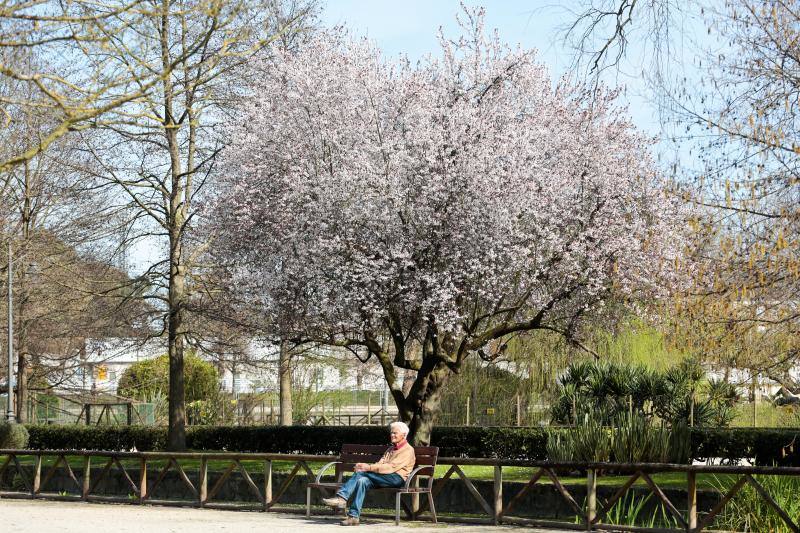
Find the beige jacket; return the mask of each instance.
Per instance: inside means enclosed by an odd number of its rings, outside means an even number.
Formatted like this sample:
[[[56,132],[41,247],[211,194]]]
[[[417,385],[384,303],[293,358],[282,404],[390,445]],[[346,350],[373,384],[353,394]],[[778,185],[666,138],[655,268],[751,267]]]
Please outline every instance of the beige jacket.
[[[376,463],[369,465],[368,471],[383,474],[397,473],[404,479],[406,479],[414,467],[416,459],[414,450],[412,446],[406,442],[403,446],[396,450],[393,446],[389,448],[380,460]]]

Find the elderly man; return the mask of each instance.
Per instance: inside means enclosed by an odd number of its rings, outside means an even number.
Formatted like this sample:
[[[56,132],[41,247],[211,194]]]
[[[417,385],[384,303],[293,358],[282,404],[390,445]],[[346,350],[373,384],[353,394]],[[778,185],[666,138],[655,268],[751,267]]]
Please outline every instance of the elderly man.
[[[357,463],[354,467],[354,474],[338,491],[334,497],[322,499],[325,504],[334,508],[342,509],[346,507],[348,499],[352,499],[348,512],[348,516],[340,525],[354,526],[359,524],[359,519],[365,495],[370,488],[377,487],[401,487],[414,467],[416,459],[414,449],[406,440],[409,432],[408,426],[402,422],[395,422],[390,425],[390,438],[392,445],[377,463],[370,464],[364,463]]]

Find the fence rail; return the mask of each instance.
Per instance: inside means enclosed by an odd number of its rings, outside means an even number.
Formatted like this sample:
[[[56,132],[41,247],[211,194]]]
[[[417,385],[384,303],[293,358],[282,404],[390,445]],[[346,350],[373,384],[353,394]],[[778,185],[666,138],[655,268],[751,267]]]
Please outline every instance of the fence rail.
[[[798,517],[789,516],[754,476],[800,476],[800,467],[774,467],[638,463],[624,464],[616,463],[556,462],[441,457],[437,464],[449,466],[445,474],[433,482],[434,499],[454,476],[462,482],[484,516],[480,519],[451,516],[439,517],[447,521],[475,521],[494,524],[511,523],[584,530],[673,531],[699,532],[707,529],[741,489],[748,485],[770,506],[792,532],[800,532]],[[122,502],[138,504],[156,503],[200,507],[231,505],[217,498],[221,488],[237,473],[243,478],[258,507],[264,511],[275,510],[294,479],[301,475],[313,482],[314,473],[310,463],[331,461],[332,456],[291,454],[130,452],[67,450],[0,450],[0,497],[51,498]],[[609,512],[640,479],[678,525],[679,529],[650,528],[610,523]],[[514,509],[536,484],[547,479],[574,513],[573,522],[532,519],[513,515]],[[697,513],[697,474],[724,474],[738,476],[736,481],[708,513]],[[686,477],[686,500],[680,506],[671,501],[651,475],[664,472],[683,473]],[[192,499],[153,499],[152,496],[170,470],[175,471]],[[465,466],[493,467],[492,492],[489,501],[484,497],[464,470]],[[601,502],[597,490],[597,474],[611,471],[628,477],[611,498]],[[113,468],[119,471],[130,497],[114,497],[97,494],[97,489]],[[531,469],[529,481],[516,485],[514,494],[504,496],[503,467],[525,467]],[[562,481],[564,474],[577,470],[587,471],[585,502],[579,503]],[[291,463],[293,467],[278,487],[273,487],[275,460]],[[71,491],[54,491],[51,481],[59,469],[71,482]],[[25,490],[1,486],[7,471],[15,471]],[[407,513],[410,517],[425,519],[426,506],[415,499]],[[225,465],[215,483],[209,487],[209,465],[211,461]],[[263,484],[257,485],[246,466],[258,462],[263,470]],[[82,458],[80,475],[76,475],[68,458]],[[187,473],[189,460],[197,471],[196,481],[192,481]],[[279,507],[282,512],[302,512],[302,509]],[[92,472],[92,464],[103,466],[98,476]],[[20,460],[22,456],[33,463],[27,470]],[[45,469],[44,458],[56,459]],[[154,481],[149,481],[150,474],[156,476]]]

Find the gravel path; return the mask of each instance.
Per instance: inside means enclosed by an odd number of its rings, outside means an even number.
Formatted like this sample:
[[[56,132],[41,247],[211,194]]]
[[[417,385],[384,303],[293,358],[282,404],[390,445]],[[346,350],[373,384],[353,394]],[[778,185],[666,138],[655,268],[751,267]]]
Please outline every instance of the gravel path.
[[[303,515],[151,506],[121,505],[117,504],[0,499],[0,530],[16,533],[230,533],[295,533],[325,531],[343,531],[338,524],[340,519],[332,516],[307,518]],[[361,533],[402,533],[406,532],[425,533],[429,532],[448,533],[464,532],[483,533],[544,533],[544,530],[520,527],[452,524],[435,525],[418,522],[397,527],[390,522],[367,518],[358,528],[347,529]]]

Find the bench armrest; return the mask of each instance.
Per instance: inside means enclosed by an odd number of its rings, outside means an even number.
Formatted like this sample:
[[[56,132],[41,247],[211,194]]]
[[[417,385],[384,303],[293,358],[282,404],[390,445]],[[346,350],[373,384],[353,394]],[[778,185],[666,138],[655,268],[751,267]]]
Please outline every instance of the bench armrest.
[[[323,466],[317,475],[315,481],[315,483],[320,483],[322,477],[326,470],[330,468],[331,466],[342,463],[340,462],[342,461],[333,461]]]
[[[411,471],[411,472],[407,478],[403,489],[409,489],[413,480],[418,473],[422,470],[428,469],[430,468],[434,468],[433,465],[429,465],[423,466],[418,467]],[[434,475],[430,475],[428,484],[430,489],[431,485],[434,477]]]

